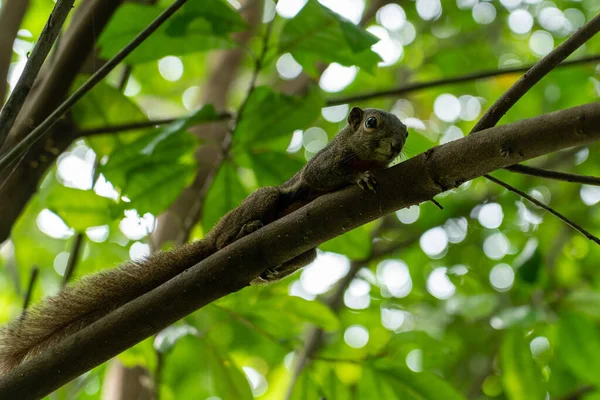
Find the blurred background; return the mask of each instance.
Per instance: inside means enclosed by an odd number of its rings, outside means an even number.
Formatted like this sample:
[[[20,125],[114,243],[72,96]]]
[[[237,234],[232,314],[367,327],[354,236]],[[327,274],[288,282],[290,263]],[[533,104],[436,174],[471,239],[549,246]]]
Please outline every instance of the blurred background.
[[[523,74],[503,71],[533,65],[600,12],[598,0],[321,0],[209,0],[187,4],[74,107],[50,136],[56,143],[36,161],[26,158],[20,170],[35,170],[33,180],[0,188],[0,232],[0,324],[20,316],[27,296],[32,304],[58,291],[67,281],[203,236],[221,216],[259,186],[282,184],[344,127],[351,106],[376,107],[393,112],[409,127],[410,135],[400,162],[432,147],[466,136],[486,109]],[[273,286],[247,288],[208,306],[58,390],[49,399],[346,399],[600,399],[600,248],[556,218],[518,196],[480,178],[436,197],[444,210],[429,202],[401,210],[321,245],[318,258],[304,270]],[[38,86],[31,94],[39,98],[52,85],[62,85],[63,97],[45,103],[46,114],[163,11],[170,1],[92,1],[78,1],[41,77],[42,81],[59,72],[60,80]],[[594,37],[569,58],[584,61],[554,70],[521,99],[501,121],[500,125],[591,102],[600,97],[600,40]],[[596,235],[600,234],[600,188],[497,171],[493,174],[569,217]],[[55,2],[48,0],[1,0],[0,18],[12,18],[16,36],[9,42],[6,80],[0,81],[0,93],[11,92]],[[598,145],[568,149],[533,160],[528,165],[586,175],[600,176]],[[63,47],[88,39],[87,47],[71,59]],[[87,39],[79,22],[97,21]],[[77,74],[67,74],[61,61],[70,62]],[[7,35],[8,24],[0,25],[0,36]],[[8,15],[18,2],[22,12]],[[112,10],[100,19],[97,9]]]

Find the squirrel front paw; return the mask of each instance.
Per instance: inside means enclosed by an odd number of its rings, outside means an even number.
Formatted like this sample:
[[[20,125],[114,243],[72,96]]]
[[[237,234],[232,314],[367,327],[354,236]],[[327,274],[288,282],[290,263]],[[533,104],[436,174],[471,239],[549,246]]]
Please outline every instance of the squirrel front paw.
[[[376,192],[377,187],[377,183],[375,178],[374,177],[369,171],[365,171],[360,175],[356,181],[357,184],[361,189],[366,190],[370,190],[374,192]]]

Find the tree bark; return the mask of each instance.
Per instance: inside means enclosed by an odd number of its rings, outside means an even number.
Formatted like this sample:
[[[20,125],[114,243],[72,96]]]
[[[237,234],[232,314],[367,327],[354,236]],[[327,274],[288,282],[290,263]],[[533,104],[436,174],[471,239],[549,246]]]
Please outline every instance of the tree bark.
[[[5,148],[10,147],[28,133],[31,129],[45,119],[65,98],[69,90],[88,54],[94,49],[97,38],[116,9],[121,4],[121,0],[92,0],[82,4],[69,28],[61,41],[60,47],[51,65],[45,64],[38,78],[41,82],[35,85],[23,107],[6,143]],[[25,156],[13,167],[0,174],[0,242],[6,240],[14,223],[31,197],[36,192],[38,183],[57,156],[65,150],[77,136],[67,120],[54,128],[50,134],[30,148]]]
[[[29,0],[6,0],[0,10],[0,109],[4,102],[7,91],[7,86],[8,72],[13,53],[13,44],[25,14],[29,5]]]
[[[510,124],[488,129],[432,149],[396,166],[377,174],[379,188],[377,193],[365,192],[354,186],[321,197],[293,213],[237,241],[157,288],[125,305],[12,371],[0,380],[0,393],[9,398],[29,399],[42,396],[192,312],[227,294],[240,290],[267,268],[278,265],[338,235],[396,210],[425,201],[442,192],[454,188],[467,181],[504,167],[562,149],[591,143],[600,140],[600,102],[597,102]]]

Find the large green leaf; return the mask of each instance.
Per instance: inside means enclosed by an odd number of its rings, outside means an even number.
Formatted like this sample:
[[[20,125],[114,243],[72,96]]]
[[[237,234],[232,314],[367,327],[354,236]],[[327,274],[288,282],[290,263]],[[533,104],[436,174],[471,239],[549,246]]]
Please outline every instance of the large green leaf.
[[[339,253],[344,255],[353,260],[359,260],[367,258],[371,248],[372,244],[371,236],[369,230],[366,226],[360,226],[319,246],[320,250]]]
[[[298,320],[307,322],[329,331],[334,331],[340,329],[340,322],[338,318],[329,307],[318,301],[309,301],[299,297],[291,296],[278,301],[274,307],[282,312],[290,313],[298,318]]]
[[[226,161],[221,166],[208,192],[204,203],[203,220],[203,225],[205,232],[209,231],[218,221],[219,219],[229,211],[238,206],[247,194],[239,179],[235,166],[230,162]]]
[[[520,329],[513,329],[506,332],[501,348],[501,358],[502,380],[507,397],[512,400],[530,399],[533,400],[543,400],[546,396],[546,390],[542,378],[540,368],[534,360],[531,353],[529,344]]]
[[[246,148],[269,148],[270,142],[285,135],[291,135],[294,130],[307,128],[317,118],[324,103],[321,93],[317,90],[312,90],[304,97],[289,96],[276,92],[270,88],[262,86],[256,88],[251,95],[245,108],[241,119],[234,132],[234,144]]]
[[[316,61],[336,62],[347,66],[356,65],[371,72],[380,60],[379,56],[369,48],[378,41],[376,37],[358,27],[314,0],[310,0],[299,13],[285,24],[281,36],[279,46],[279,53],[285,53],[290,52],[302,66],[310,72],[315,72]]]
[[[230,48],[234,46],[233,42],[224,35],[232,31],[244,30],[245,24],[239,15],[229,6],[225,4],[220,0],[209,0],[201,2],[191,1],[171,21],[163,25],[126,58],[126,62],[134,64],[155,60],[168,55],[179,55],[206,50]],[[127,3],[119,8],[100,37],[99,42],[102,57],[110,58],[114,56],[165,10],[161,7]]]
[[[559,325],[559,340],[557,348],[558,352],[564,363],[576,376],[585,381],[596,385],[600,385],[600,376],[597,371],[600,371],[600,339],[599,332],[594,323],[581,315],[575,313],[565,312],[560,316]]]
[[[561,302],[561,306],[566,310],[575,311],[595,320],[600,320],[600,293],[595,291],[587,290],[573,291]]]
[[[41,198],[41,204],[61,217],[67,225],[77,231],[81,232],[90,227],[110,224],[109,223],[113,220],[115,203],[112,199],[100,196],[90,190],[83,190],[65,187],[60,185],[54,185],[46,195]]]
[[[107,163],[100,168],[100,172],[110,181],[121,190],[122,194],[128,197],[132,203],[128,207],[136,209],[141,212],[159,213],[172,203],[183,189],[191,182],[196,168],[193,154],[199,141],[192,135],[187,132],[188,128],[196,123],[215,120],[218,116],[212,106],[206,106],[188,117],[180,119],[158,130],[151,134],[145,135],[132,142],[119,148],[112,153]]]
[[[254,399],[247,380],[244,374],[231,359],[214,344],[205,338],[206,343],[204,356],[209,364],[212,377],[212,382],[218,396],[223,399],[238,399],[242,400],[246,399],[250,400]]]
[[[260,152],[256,152],[248,152],[247,155],[255,173],[258,182],[260,186],[273,186],[282,184],[288,180],[305,165],[297,158],[285,153],[272,151]]]
[[[363,375],[358,385],[358,399],[423,400],[461,400],[465,398],[459,393],[448,383],[437,375],[427,372],[414,372],[405,367],[382,365],[372,365],[363,369]]]

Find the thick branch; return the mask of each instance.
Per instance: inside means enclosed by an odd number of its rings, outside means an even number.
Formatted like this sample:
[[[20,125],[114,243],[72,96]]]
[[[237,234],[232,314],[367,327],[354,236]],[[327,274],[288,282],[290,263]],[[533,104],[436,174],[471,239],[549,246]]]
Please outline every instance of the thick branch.
[[[73,5],[75,0],[58,0],[55,5],[40,35],[40,37],[33,49],[27,61],[23,71],[15,87],[0,114],[0,149],[1,149],[34,83],[43,64],[62,28],[63,25]]]
[[[594,103],[486,130],[432,149],[377,175],[379,187],[378,194],[362,191],[354,186],[321,197],[297,211],[237,241],[152,291],[134,300],[56,345],[44,353],[15,369],[0,380],[0,391],[6,398],[25,398],[40,397],[194,311],[227,294],[240,290],[267,268],[278,265],[342,233],[396,210],[425,201],[442,192],[497,169],[569,147],[591,143],[600,139],[600,103]]]
[[[330,106],[353,103],[377,98],[406,95],[417,91],[446,85],[469,82],[482,79],[525,72],[529,71],[535,64],[525,66],[476,72],[459,76],[423,82],[417,82],[409,84],[396,88],[388,90],[376,91],[343,97],[333,98],[327,100],[327,105]],[[555,67],[560,68],[573,66],[600,61],[600,55],[592,55],[574,60],[566,61]]]
[[[31,131],[32,127],[39,125],[66,97],[73,82],[80,71],[86,55],[90,54],[95,47],[98,35],[101,33],[116,9],[121,4],[121,0],[87,0],[78,6],[66,32],[61,38],[60,44],[52,59],[52,64],[45,63],[37,80],[4,146],[8,149]],[[31,148],[23,160],[8,171],[0,172],[0,242],[7,238],[14,222],[31,197],[36,192],[39,181],[47,169],[61,152],[73,142],[72,127],[60,123],[48,137]]]
[[[164,11],[147,27],[141,32],[126,46],[121,51],[105,64],[80,87],[51,114],[39,125],[27,135],[14,147],[7,152],[0,160],[0,172],[24,154],[28,148],[44,136],[74,104],[79,100],[105,77],[122,61],[149,37],[153,33],[169,18],[186,3],[187,0],[177,0]]]
[[[29,0],[6,0],[0,9],[0,108],[4,102],[7,86],[8,72],[13,53],[13,43],[17,36],[18,31],[29,5]]]

